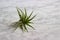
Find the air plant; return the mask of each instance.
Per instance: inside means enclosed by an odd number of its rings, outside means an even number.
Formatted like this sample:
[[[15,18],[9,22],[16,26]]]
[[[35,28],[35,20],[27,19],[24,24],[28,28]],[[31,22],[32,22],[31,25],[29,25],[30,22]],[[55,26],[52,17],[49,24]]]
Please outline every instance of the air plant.
[[[27,26],[30,27],[34,29],[34,27],[32,27],[30,24],[34,22],[31,22],[35,18],[36,15],[32,16],[33,10],[29,16],[27,15],[27,12],[26,9],[24,8],[24,11],[17,7],[16,8],[19,16],[19,21],[18,22],[16,22],[17,27],[16,28],[18,28],[19,27],[22,31],[27,31],[28,32]],[[31,17],[32,16],[32,17]]]

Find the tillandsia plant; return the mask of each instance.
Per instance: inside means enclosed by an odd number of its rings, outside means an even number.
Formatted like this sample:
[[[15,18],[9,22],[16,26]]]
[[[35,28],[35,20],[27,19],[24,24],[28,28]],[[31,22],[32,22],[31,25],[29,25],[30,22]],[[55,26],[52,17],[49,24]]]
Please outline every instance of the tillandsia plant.
[[[16,22],[17,27],[19,27],[22,31],[27,31],[28,32],[27,26],[30,27],[34,29],[35,28],[30,25],[31,23],[33,23],[33,22],[31,22],[35,18],[36,15],[32,16],[33,10],[29,16],[27,15],[27,12],[26,9],[24,8],[24,11],[17,7],[16,7],[19,16],[19,21],[18,22]],[[32,17],[31,16],[32,16]]]

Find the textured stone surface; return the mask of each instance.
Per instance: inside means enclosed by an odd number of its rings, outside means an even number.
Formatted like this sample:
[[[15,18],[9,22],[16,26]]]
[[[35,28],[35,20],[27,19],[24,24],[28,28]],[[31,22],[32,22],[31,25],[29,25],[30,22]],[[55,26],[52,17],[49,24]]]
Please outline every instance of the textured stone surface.
[[[0,40],[60,40],[60,0],[0,0]],[[18,20],[19,18],[16,10],[16,6],[22,9],[25,7],[28,11],[29,13],[33,10],[34,10],[34,14],[37,14],[36,18],[33,20],[34,24],[33,23],[33,27],[35,27],[35,30],[33,30],[29,29],[29,32],[24,32],[26,33],[20,32],[22,31],[18,28],[14,33],[13,30],[14,32],[14,28],[12,28],[10,24]]]

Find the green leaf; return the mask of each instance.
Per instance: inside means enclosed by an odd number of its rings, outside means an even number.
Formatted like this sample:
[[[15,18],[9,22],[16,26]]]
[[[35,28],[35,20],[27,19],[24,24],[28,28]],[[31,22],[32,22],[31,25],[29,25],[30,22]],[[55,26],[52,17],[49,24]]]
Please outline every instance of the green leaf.
[[[19,7],[20,12],[21,11],[23,17],[24,13]]]
[[[26,25],[24,25],[25,30],[28,32],[27,27],[26,29]]]
[[[29,21],[33,20],[36,16],[35,14],[33,17],[29,19]]]
[[[19,16],[21,19],[21,15],[19,10],[17,9],[19,8],[16,8]]]
[[[27,12],[25,8],[24,7],[25,11],[25,19],[27,16]]]
[[[27,23],[32,23],[33,25],[33,22],[29,22]]]
[[[31,16],[33,12],[34,11],[32,11],[28,18],[27,18],[28,20]]]
[[[26,25],[34,29],[34,27],[33,27],[29,24]]]
[[[23,26],[20,26],[20,28],[23,32]]]

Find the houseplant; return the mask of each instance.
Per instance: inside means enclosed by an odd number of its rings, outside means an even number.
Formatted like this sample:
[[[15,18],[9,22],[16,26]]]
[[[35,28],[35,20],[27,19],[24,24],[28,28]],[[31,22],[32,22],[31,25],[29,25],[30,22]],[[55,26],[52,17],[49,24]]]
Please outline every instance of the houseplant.
[[[19,27],[22,31],[27,31],[28,32],[27,26],[30,27],[34,29],[35,28],[30,25],[31,23],[33,23],[33,22],[31,22],[35,18],[36,15],[32,16],[33,10],[29,16],[27,15],[27,12],[26,9],[24,8],[24,11],[17,7],[16,8],[19,16],[19,20],[15,23],[15,25],[18,25],[16,26],[16,30]],[[31,16],[32,16],[32,17]]]

